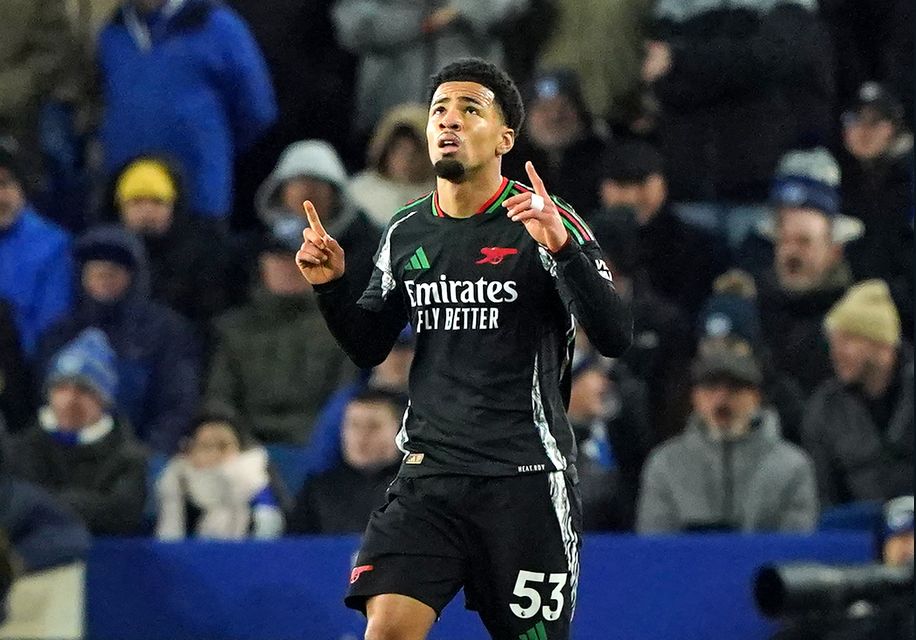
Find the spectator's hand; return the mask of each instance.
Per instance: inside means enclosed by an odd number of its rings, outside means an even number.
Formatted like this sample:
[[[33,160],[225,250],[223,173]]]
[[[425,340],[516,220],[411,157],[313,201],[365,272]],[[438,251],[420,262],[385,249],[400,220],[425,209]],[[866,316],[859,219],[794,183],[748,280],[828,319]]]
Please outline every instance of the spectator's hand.
[[[646,55],[643,62],[642,73],[642,77],[645,82],[651,83],[663,77],[669,72],[672,63],[670,46],[666,42],[656,41],[647,41],[645,47]]]
[[[336,240],[329,236],[322,225],[315,207],[310,201],[306,200],[303,205],[310,226],[303,230],[303,241],[296,255],[297,264],[304,277],[313,285],[330,282],[343,276],[345,268],[345,261],[344,252]]]
[[[507,214],[510,219],[524,224],[529,234],[537,243],[547,248],[550,252],[555,253],[565,246],[569,239],[569,234],[564,225],[556,206],[551,199],[541,179],[535,170],[532,163],[528,161],[525,165],[526,171],[535,190],[535,194],[542,199],[542,203],[538,202],[532,207],[533,201],[537,200],[532,194],[522,193],[505,200],[503,204],[508,210]]]
[[[425,19],[422,26],[424,33],[434,33],[443,29],[449,26],[458,18],[459,14],[458,10],[451,6],[445,6],[434,11]]]

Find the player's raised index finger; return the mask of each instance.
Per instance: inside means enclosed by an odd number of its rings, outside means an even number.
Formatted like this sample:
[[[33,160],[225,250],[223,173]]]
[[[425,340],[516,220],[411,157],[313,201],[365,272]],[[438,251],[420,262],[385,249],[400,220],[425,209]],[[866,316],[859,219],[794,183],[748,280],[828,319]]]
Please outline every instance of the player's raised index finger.
[[[303,202],[303,207],[305,211],[309,225],[313,231],[314,231],[321,237],[325,237],[327,234],[321,222],[317,211],[311,201],[307,200]]]
[[[536,171],[532,162],[530,161],[526,161],[525,166],[526,171],[536,192],[547,200],[550,197],[546,190],[544,183]]]

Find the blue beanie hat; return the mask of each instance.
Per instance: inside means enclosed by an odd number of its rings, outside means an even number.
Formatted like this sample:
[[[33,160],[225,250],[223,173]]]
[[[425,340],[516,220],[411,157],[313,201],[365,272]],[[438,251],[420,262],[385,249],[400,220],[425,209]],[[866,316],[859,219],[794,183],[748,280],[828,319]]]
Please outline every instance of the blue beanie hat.
[[[45,381],[46,390],[61,382],[70,381],[77,382],[86,386],[98,394],[106,406],[112,405],[117,390],[118,378],[116,367],[116,356],[105,334],[100,329],[88,328],[67,344],[54,356]]]
[[[840,180],[840,169],[832,155],[824,147],[808,150],[796,150],[785,154],[780,161],[770,191],[770,202],[775,207],[792,207],[816,209],[831,217],[839,214],[840,204],[839,188]]]
[[[752,348],[756,349],[761,339],[761,332],[758,309],[754,300],[731,293],[719,293],[710,297],[705,304],[699,315],[698,330],[700,337],[722,337],[733,336],[743,339]]]

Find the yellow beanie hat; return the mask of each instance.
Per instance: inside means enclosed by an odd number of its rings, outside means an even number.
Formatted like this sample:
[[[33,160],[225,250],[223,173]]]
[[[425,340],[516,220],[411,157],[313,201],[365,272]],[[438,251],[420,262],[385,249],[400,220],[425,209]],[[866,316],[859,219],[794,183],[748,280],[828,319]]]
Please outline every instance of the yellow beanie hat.
[[[116,184],[116,198],[119,205],[134,198],[152,198],[171,203],[175,201],[177,195],[176,188],[173,178],[164,164],[158,161],[150,159],[141,159],[130,164],[122,173]]]
[[[861,282],[851,287],[841,299],[836,303],[825,317],[824,326],[827,331],[841,331],[890,345],[898,345],[901,338],[901,324],[898,312],[891,296],[889,288],[885,281],[878,279],[873,279]]]

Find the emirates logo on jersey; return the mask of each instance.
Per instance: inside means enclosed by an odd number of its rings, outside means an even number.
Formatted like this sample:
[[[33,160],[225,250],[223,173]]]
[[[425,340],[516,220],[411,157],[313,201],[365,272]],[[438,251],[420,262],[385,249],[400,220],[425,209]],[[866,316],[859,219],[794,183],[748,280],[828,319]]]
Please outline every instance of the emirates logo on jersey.
[[[508,247],[483,247],[480,251],[483,256],[481,259],[476,261],[475,264],[486,264],[499,265],[507,256],[519,254],[517,248]]]

